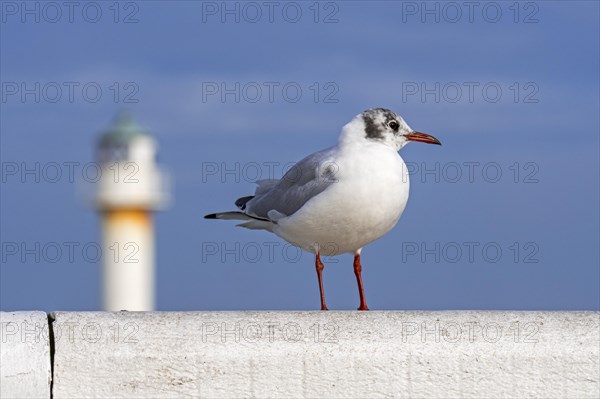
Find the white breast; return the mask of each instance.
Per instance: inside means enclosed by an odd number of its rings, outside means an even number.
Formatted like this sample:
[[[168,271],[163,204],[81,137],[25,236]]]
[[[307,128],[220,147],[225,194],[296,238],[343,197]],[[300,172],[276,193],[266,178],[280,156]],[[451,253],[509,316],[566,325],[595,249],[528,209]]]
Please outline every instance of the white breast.
[[[279,221],[274,233],[292,243],[312,252],[320,248],[322,253],[328,255],[353,252],[386,234],[395,226],[407,203],[409,192],[409,179],[405,164],[397,152],[390,148],[377,143],[363,144],[359,146],[349,146],[342,148],[334,161],[337,168],[336,181],[323,192],[308,202],[296,213]]]

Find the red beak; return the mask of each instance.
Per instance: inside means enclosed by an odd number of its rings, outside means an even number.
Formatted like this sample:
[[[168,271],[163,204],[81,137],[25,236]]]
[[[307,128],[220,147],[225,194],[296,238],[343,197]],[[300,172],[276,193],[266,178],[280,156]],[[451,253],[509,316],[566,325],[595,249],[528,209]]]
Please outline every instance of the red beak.
[[[405,136],[407,140],[412,141],[422,142],[424,143],[441,145],[441,142],[436,138],[428,134],[420,132],[414,132],[404,135]]]

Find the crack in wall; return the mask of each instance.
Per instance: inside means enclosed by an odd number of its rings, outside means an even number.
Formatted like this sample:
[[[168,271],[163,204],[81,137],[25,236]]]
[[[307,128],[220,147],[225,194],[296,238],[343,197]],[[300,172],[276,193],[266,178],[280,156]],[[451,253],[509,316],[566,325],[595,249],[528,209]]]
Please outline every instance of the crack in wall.
[[[50,355],[50,399],[54,398],[53,397],[54,372],[55,343],[55,338],[54,333],[53,324],[55,320],[53,313],[47,313],[48,324]]]

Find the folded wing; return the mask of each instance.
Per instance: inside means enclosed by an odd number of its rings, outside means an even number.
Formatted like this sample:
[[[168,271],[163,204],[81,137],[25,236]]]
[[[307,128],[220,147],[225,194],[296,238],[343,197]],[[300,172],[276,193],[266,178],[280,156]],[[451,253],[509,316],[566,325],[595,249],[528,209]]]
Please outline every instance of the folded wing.
[[[254,196],[250,198],[240,207],[248,216],[264,219],[272,220],[271,216],[278,215],[277,219],[283,216],[290,216],[300,209],[304,204],[327,189],[336,182],[336,176],[337,167],[332,157],[332,149],[327,149],[308,156],[300,161],[293,167],[279,180],[260,180]]]

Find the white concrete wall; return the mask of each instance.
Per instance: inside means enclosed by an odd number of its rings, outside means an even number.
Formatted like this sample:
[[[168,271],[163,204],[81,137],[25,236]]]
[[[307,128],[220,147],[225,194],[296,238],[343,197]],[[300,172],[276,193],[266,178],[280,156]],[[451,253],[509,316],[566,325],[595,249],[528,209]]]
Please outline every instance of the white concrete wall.
[[[48,319],[45,312],[0,312],[0,398],[50,398],[51,366]]]
[[[600,314],[596,312],[372,312],[297,312],[79,313],[59,312],[55,314],[56,352],[54,366],[53,398],[112,397],[377,397],[461,398],[476,397],[598,398],[600,394]]]
[[[508,397],[531,398],[600,398],[600,312],[490,312],[468,311],[418,312],[333,312],[84,312],[58,312],[54,314],[53,398],[116,397],[406,397],[433,398]],[[2,322],[1,397],[50,397],[50,363],[49,342],[43,330],[46,314],[39,312],[0,313]]]

